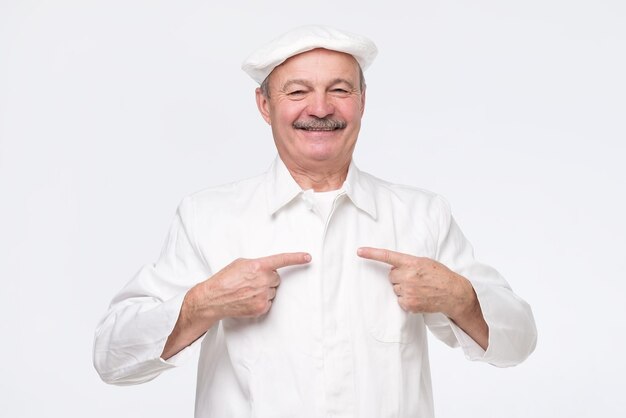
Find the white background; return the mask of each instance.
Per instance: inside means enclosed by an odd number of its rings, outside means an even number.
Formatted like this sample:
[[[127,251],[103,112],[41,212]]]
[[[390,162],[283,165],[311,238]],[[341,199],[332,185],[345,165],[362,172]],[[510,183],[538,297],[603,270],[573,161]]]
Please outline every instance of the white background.
[[[626,168],[626,6],[622,0],[428,1],[403,2],[321,1],[240,2],[127,0],[89,1],[0,0],[0,415],[4,417],[192,417],[196,367],[192,364],[172,371],[145,385],[116,388],[102,384],[91,364],[93,330],[112,297],[144,263],[155,261],[179,200],[189,192],[264,172],[275,154],[269,130],[258,114],[253,100],[254,83],[238,68],[242,60],[259,45],[295,25],[322,22],[369,36],[379,45],[380,55],[366,75],[369,86],[366,113],[355,159],[362,169],[389,180],[435,190],[447,198],[479,258],[501,270],[516,292],[532,304],[539,330],[539,346],[527,362],[509,370],[466,361],[461,352],[430,341],[437,417],[618,417],[626,411],[623,380],[625,372]]]

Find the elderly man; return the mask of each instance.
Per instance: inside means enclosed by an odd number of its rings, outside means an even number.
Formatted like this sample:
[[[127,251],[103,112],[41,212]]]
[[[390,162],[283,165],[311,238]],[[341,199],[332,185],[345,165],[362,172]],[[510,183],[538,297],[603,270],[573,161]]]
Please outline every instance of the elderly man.
[[[271,127],[278,155],[267,174],[199,192],[181,202],[159,262],[147,266],[116,296],[96,332],[94,363],[104,381],[116,384],[142,383],[183,362],[194,347],[201,346],[196,405],[196,417],[433,417],[426,328],[449,345],[460,345],[468,358],[507,367],[523,361],[534,349],[536,332],[531,311],[495,270],[474,260],[471,249],[441,197],[423,190],[388,183],[358,170],[352,159],[366,100],[363,72],[377,54],[374,44],[363,37],[326,27],[306,26],[287,33],[252,55],[243,67],[262,86],[255,91],[259,113]]]

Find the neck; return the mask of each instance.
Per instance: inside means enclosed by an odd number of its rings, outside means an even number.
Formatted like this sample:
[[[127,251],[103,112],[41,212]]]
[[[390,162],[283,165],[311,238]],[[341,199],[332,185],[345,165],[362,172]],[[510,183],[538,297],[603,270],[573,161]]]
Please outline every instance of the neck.
[[[349,161],[338,167],[325,167],[321,169],[312,170],[297,164],[290,164],[285,162],[286,167],[294,179],[303,190],[313,189],[316,192],[322,192],[336,190],[341,188],[347,177],[350,161]]]

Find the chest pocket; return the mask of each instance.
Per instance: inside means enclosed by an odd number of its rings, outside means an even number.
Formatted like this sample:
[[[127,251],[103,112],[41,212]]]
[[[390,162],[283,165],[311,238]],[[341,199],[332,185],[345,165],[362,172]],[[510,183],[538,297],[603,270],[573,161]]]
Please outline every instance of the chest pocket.
[[[408,344],[418,340],[418,335],[422,332],[423,324],[422,315],[406,312],[400,306],[388,277],[391,267],[383,263],[367,260],[360,260],[358,281],[360,310],[363,314],[364,325],[368,333],[378,342]]]

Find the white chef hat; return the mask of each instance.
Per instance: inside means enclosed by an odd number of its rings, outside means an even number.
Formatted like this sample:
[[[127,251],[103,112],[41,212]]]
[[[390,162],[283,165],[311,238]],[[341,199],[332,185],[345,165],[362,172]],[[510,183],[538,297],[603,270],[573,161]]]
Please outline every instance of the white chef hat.
[[[250,55],[242,64],[242,69],[256,81],[261,84],[272,71],[276,67],[292,56],[318,48],[322,48],[345,53],[352,55],[358,62],[363,71],[372,63],[378,52],[375,44],[370,40],[362,36],[336,29],[328,26],[314,25],[308,25],[296,28],[276,38]]]

